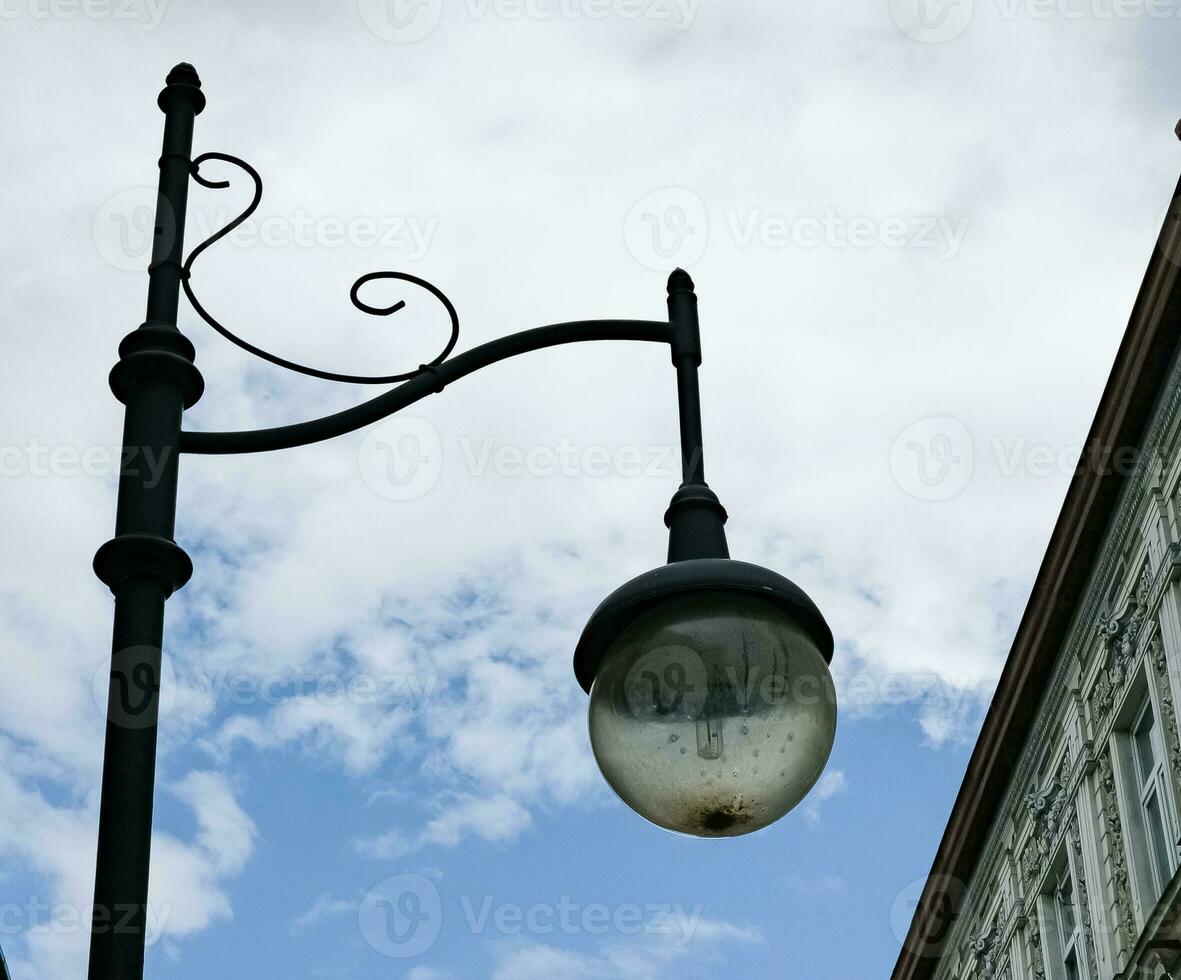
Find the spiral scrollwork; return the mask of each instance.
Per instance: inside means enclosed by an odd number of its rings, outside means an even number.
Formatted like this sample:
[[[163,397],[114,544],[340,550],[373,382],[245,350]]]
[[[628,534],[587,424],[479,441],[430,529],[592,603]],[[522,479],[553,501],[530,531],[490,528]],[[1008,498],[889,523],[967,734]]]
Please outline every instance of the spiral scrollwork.
[[[254,185],[253,198],[241,213],[194,248],[182,266],[181,283],[189,302],[200,317],[224,338],[253,355],[285,369],[329,381],[358,384],[389,384],[409,380],[441,364],[453,351],[459,337],[459,319],[455,307],[444,293],[430,282],[407,273],[392,271],[379,271],[363,275],[354,282],[350,291],[351,304],[364,313],[375,316],[390,316],[407,305],[403,299],[388,306],[373,306],[360,299],[360,289],[370,282],[382,279],[400,280],[423,288],[441,302],[450,317],[450,336],[445,346],[435,358],[408,372],[384,375],[358,375],[326,371],[292,361],[269,352],[240,337],[215,319],[198,300],[192,288],[192,268],[197,258],[206,250],[245,222],[257,209],[262,197],[262,180],[257,171],[245,161],[228,154],[217,152],[205,152],[190,162],[190,175],[200,185],[214,190],[230,187],[230,180],[211,180],[200,174],[201,165],[208,161],[220,161],[237,167],[250,177]]]

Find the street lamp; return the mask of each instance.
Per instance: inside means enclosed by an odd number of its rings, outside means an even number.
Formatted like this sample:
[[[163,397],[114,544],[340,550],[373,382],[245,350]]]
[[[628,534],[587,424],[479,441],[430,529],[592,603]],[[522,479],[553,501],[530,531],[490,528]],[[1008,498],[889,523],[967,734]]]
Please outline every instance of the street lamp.
[[[262,452],[305,445],[351,432],[388,416],[495,362],[543,348],[585,341],[641,341],[668,344],[677,375],[683,478],[664,518],[670,532],[668,564],[631,580],[606,599],[590,618],[573,655],[576,679],[589,694],[591,747],[606,779],[627,804],[660,827],[704,837],[736,836],[765,827],[797,804],[820,776],[835,737],[836,701],[829,670],[834,639],[818,609],[797,586],[769,570],[730,559],[724,529],[727,514],[705,481],[698,376],[701,354],[696,295],[689,274],[677,269],[668,279],[667,321],[593,320],[555,324],[512,334],[451,357],[459,332],[458,313],[435,285],[402,272],[376,272],[358,278],[351,290],[352,305],[370,315],[389,316],[407,305],[373,306],[361,299],[360,289],[374,280],[396,279],[418,285],[442,304],[451,320],[450,338],[436,358],[405,374],[355,376],[324,371],[276,356],[243,340],[217,320],[194,295],[192,269],[201,254],[249,218],[261,201],[262,179],[247,162],[220,152],[191,157],[194,120],[206,102],[194,67],[180,63],[170,73],[157,102],[166,117],[145,322],[122,341],[109,383],[125,407],[124,454],[152,452],[163,468],[150,477],[128,467],[120,474],[115,535],[95,555],[94,570],[115,596],[115,605],[89,973],[91,980],[137,980],[142,977],[165,601],[192,576],[192,562],[174,539],[179,456]],[[182,430],[182,415],[204,391],[193,346],[176,328],[181,289],[199,316],[236,345],[280,367],[327,380],[397,386],[349,409],[307,422],[239,433]],[[183,242],[189,180],[214,189],[230,185],[204,177],[201,166],[211,160],[236,166],[254,182],[254,195],[247,209],[184,257]]]
[[[833,639],[817,609],[796,585],[765,568],[724,558],[680,560],[630,581],[610,596],[593,615],[576,650],[576,669],[591,677],[589,722],[592,748],[604,776],[625,803],[652,822],[671,830],[702,837],[738,836],[763,828],[788,812],[807,794],[822,772],[833,743],[836,719],[835,692],[828,667]]]

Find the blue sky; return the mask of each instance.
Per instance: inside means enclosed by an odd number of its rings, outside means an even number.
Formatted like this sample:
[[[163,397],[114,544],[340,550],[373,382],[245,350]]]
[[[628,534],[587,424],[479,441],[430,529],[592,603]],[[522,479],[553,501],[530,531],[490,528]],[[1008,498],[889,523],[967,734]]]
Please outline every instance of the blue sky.
[[[831,765],[856,774],[858,793],[880,800],[872,819],[845,793],[825,802],[818,822],[797,811],[763,834],[723,843],[690,841],[645,825],[613,798],[586,812],[540,813],[531,832],[510,847],[472,844],[384,866],[356,857],[347,838],[376,822],[356,784],[313,776],[296,760],[276,761],[240,799],[258,826],[260,845],[234,887],[235,920],[185,944],[183,968],[157,946],[148,965],[152,975],[284,976],[381,978],[406,975],[417,965],[460,977],[494,975],[533,976],[554,975],[542,954],[555,949],[576,955],[584,972],[557,972],[564,976],[614,976],[611,957],[635,957],[653,976],[666,967],[691,978],[730,975],[812,977],[880,976],[889,969],[900,943],[893,932],[913,892],[914,871],[928,862],[967,755],[962,747],[941,752],[937,764],[915,762],[913,720],[879,719],[843,725]],[[438,937],[426,951],[398,962],[369,947],[359,930],[357,902],[364,890],[380,883],[387,871],[424,877],[438,889],[441,916]],[[291,813],[314,812],[323,826],[292,825]],[[542,907],[532,931],[524,915],[532,907]],[[183,828],[187,813],[165,814]],[[571,905],[563,926],[562,899]],[[429,934],[434,920],[419,925]]]
[[[603,595],[664,558],[663,511],[677,483],[674,375],[661,349],[607,344],[543,352],[489,369],[367,432],[271,457],[184,459],[177,536],[197,565],[193,581],[170,602],[153,865],[151,977],[465,978],[874,977],[887,974],[932,856],[1121,335],[1178,171],[1178,5],[1097,0],[879,0],[855,5],[635,2],[208,3],[9,0],[0,23],[3,262],[7,279],[0,378],[0,502],[5,518],[0,596],[0,936],[16,980],[56,980],[84,972],[97,814],[111,602],[89,565],[112,526],[120,409],[105,385],[119,340],[140,321],[161,120],[153,99],[174,62],[193,61],[209,95],[194,148],[242,155],[262,172],[266,191],[256,219],[203,257],[194,279],[203,303],[242,336],[287,357],[339,372],[394,373],[430,358],[447,337],[446,315],[421,292],[375,283],[370,303],[408,302],[398,317],[376,322],[348,306],[348,286],[366,271],[400,269],[437,283],[460,310],[460,350],[525,327],[585,317],[663,317],[666,272],[682,264],[698,283],[705,354],[702,382],[708,477],[729,511],[731,554],[783,572],[817,600],[837,636],[838,737],[825,779],[799,809],[767,831],[733,842],[686,841],[649,827],[615,800],[595,769],[570,659],[580,628]],[[287,376],[229,346],[182,306],[208,390],[185,422],[192,429],[249,428],[305,419],[355,403],[373,392]],[[249,199],[241,175],[209,165],[230,190],[194,189],[188,218],[192,244],[222,225]]]

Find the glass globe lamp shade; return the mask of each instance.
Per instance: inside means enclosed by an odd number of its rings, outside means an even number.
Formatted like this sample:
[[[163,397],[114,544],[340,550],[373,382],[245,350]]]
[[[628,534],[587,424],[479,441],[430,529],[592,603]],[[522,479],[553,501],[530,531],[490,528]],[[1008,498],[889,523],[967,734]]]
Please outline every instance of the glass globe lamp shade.
[[[724,559],[668,565],[664,581],[648,579],[649,595],[629,582],[634,601],[615,604],[616,615],[606,617],[616,629],[599,653],[590,694],[589,725],[592,750],[605,779],[627,805],[653,823],[670,830],[701,837],[733,837],[759,830],[783,816],[803,799],[822,773],[833,744],[837,716],[835,691],[827,661],[831,656],[831,636],[818,611],[795,585],[764,569]],[[753,587],[717,586],[717,568]],[[610,604],[609,598],[588,626],[588,633]],[[712,581],[714,588],[692,588]],[[708,566],[687,571],[686,565]]]

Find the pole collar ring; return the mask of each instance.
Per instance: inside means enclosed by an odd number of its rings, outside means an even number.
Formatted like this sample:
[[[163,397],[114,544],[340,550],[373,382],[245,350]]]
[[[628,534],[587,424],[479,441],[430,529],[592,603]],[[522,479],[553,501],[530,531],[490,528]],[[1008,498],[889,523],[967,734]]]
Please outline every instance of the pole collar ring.
[[[187,583],[193,572],[192,562],[187,553],[171,539],[144,533],[128,533],[119,535],[100,546],[93,560],[93,568],[98,578],[117,595],[122,586],[131,581],[154,581],[164,588],[167,597]]]
[[[190,408],[199,400],[204,389],[203,377],[193,362],[180,354],[158,349],[145,349],[124,354],[112,369],[109,376],[110,387],[118,400],[126,405],[135,386],[144,381],[162,381],[171,383],[180,388],[185,408]]]

